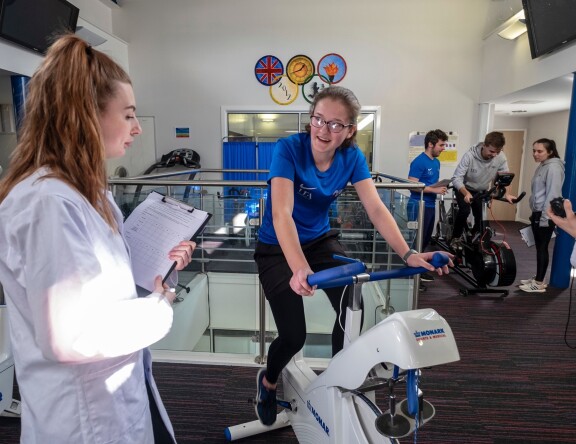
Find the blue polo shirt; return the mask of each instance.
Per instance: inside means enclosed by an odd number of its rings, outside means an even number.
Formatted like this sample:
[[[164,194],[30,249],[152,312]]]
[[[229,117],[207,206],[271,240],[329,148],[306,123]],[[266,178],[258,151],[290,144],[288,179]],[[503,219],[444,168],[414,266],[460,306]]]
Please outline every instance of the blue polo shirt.
[[[431,159],[423,152],[411,162],[408,176],[416,178],[427,186],[437,183],[439,179],[440,163],[437,158]],[[425,207],[435,207],[436,197],[436,193],[424,193]],[[411,191],[411,199],[416,200],[420,200],[420,192]]]
[[[298,133],[278,141],[274,148],[268,181],[268,193],[262,226],[259,231],[259,241],[269,244],[279,244],[274,228],[272,218],[272,203],[270,187],[271,179],[275,177],[281,177],[291,180],[294,184],[294,201],[293,218],[296,225],[300,243],[304,244],[326,233],[330,229],[329,218],[329,209],[331,204],[344,190],[348,183],[355,183],[371,177],[365,157],[358,147],[340,148],[335,152],[332,164],[327,171],[322,172],[317,169],[312,154],[311,139],[309,133]]]

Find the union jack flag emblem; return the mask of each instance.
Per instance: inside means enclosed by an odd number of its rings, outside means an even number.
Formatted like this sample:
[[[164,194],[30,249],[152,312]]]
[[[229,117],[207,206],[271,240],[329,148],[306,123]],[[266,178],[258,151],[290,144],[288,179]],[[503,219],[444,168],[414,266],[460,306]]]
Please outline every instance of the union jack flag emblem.
[[[271,55],[267,55],[259,59],[255,66],[254,72],[257,79],[262,85],[268,86],[276,84],[280,79],[284,72],[284,68],[282,62],[276,57]]]

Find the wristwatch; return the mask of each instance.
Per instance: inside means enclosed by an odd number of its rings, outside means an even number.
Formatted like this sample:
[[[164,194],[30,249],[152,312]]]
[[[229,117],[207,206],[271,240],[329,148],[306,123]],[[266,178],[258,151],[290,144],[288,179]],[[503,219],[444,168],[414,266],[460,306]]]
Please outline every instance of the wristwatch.
[[[407,261],[410,256],[414,254],[418,254],[417,250],[411,249],[402,257],[403,264],[408,265]]]

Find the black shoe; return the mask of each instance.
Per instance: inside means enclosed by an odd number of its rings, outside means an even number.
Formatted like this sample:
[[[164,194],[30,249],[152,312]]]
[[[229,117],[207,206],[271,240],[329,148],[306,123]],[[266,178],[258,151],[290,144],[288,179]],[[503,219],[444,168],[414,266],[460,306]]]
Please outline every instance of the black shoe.
[[[276,390],[267,390],[263,383],[263,379],[266,374],[266,368],[261,368],[257,375],[257,380],[256,413],[260,421],[263,425],[270,426],[276,421],[277,413]]]
[[[435,279],[432,273],[428,272],[427,272],[420,275],[420,280],[424,282],[431,282],[435,280]]]
[[[427,288],[425,285],[421,284],[420,283],[419,290],[419,291],[424,292],[428,289]]]

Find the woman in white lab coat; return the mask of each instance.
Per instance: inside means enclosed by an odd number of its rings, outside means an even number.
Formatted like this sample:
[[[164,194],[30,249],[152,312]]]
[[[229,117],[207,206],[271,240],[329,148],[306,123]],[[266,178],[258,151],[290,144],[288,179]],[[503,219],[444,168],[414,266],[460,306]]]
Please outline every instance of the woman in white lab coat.
[[[16,372],[22,399],[22,444],[174,443],[174,433],[152,377],[150,354],[146,347],[165,336],[172,324],[174,294],[156,277],[154,293],[138,298],[123,232],[123,218],[107,189],[105,159],[124,155],[141,128],[135,115],[135,101],[129,77],[115,62],[72,34],[55,41],[29,84],[25,118],[19,136],[19,142],[0,186],[0,278],[6,295]],[[184,241],[170,252],[169,257],[182,270],[189,262],[195,244]]]

